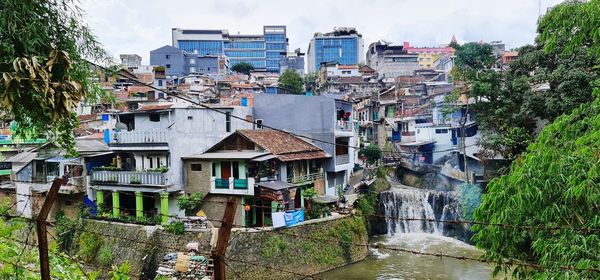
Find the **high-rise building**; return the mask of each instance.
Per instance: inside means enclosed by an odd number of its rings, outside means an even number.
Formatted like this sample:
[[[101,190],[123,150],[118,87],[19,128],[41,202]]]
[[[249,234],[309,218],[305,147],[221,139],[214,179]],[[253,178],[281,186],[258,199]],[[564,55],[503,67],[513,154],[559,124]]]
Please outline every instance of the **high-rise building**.
[[[329,63],[333,62],[343,65],[354,65],[363,62],[363,54],[364,44],[362,35],[357,32],[355,28],[347,27],[338,27],[340,28],[335,28],[333,32],[323,34],[321,33],[316,33],[310,42],[307,53],[307,72],[312,73],[316,72],[319,70],[321,63]]]
[[[279,61],[287,51],[288,45],[286,26],[263,26],[263,35],[232,35],[226,30],[201,30],[172,28],[172,46],[189,53],[195,53],[199,55],[224,55],[228,57],[231,66],[241,62],[245,62],[253,65],[256,71],[260,71],[279,72]]]

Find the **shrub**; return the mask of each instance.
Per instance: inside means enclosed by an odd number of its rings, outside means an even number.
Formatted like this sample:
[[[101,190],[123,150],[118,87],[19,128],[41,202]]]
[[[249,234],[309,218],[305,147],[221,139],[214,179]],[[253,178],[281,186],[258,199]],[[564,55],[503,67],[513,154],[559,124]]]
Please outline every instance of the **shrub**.
[[[80,235],[79,240],[79,249],[78,254],[83,260],[87,262],[91,262],[95,260],[99,250],[102,245],[102,239],[97,234],[85,232]]]
[[[179,221],[175,221],[165,226],[165,231],[172,234],[179,235],[183,235],[185,232],[185,226],[183,222]]]
[[[185,214],[188,216],[194,215],[196,210],[201,206],[201,202],[204,197],[203,193],[199,192],[197,192],[190,195],[185,195],[178,199],[179,208],[185,210]]]
[[[106,246],[102,246],[98,254],[97,259],[98,262],[101,266],[108,267],[112,265],[113,259],[113,253],[110,247]]]

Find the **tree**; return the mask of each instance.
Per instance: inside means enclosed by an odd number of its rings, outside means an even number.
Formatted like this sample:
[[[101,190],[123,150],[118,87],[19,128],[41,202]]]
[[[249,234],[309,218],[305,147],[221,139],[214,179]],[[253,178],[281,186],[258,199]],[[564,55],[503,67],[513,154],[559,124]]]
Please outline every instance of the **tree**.
[[[317,90],[318,80],[318,74],[316,73],[307,73],[304,77],[304,84],[307,92],[310,91],[314,92]]]
[[[250,75],[251,71],[255,70],[254,69],[253,65],[249,63],[245,62],[240,62],[235,64],[231,67],[231,69],[232,71],[245,74],[248,75]]]
[[[591,102],[594,98],[592,93],[593,83],[599,76],[599,68],[594,68],[595,57],[583,46],[573,53],[563,54],[566,43],[566,39],[559,39],[553,50],[545,52],[545,45],[539,40],[535,46],[525,46],[518,49],[519,56],[510,66],[508,71],[499,71],[491,69],[491,49],[471,43],[457,47],[457,65],[453,72],[454,77],[466,83],[469,95],[477,101],[471,109],[477,113],[477,119],[482,132],[481,143],[485,150],[482,156],[492,158],[499,154],[510,161],[516,159],[535,138],[540,128],[538,124],[552,121],[562,114],[569,113],[580,105]],[[547,89],[541,90],[536,89],[547,84]]]
[[[600,234],[582,229],[600,229],[598,215],[600,200],[598,153],[600,149],[600,90],[597,77],[594,85],[590,89],[590,93],[596,100],[578,105],[571,113],[557,117],[552,124],[545,127],[533,144],[528,147],[526,153],[514,162],[509,173],[493,180],[487,186],[488,192],[483,196],[482,203],[474,214],[475,221],[483,224],[471,227],[477,232],[474,237],[477,246],[486,250],[485,259],[497,262],[513,262],[514,265],[497,265],[496,271],[513,271],[514,278],[533,279],[594,279],[598,277],[597,273],[585,269],[600,267]],[[538,40],[546,55],[555,53],[559,57],[572,59],[583,51],[598,59],[600,44],[597,32],[600,28],[600,0],[586,2],[570,1],[558,5],[548,12],[540,21],[538,28],[539,35]],[[486,225],[486,223],[520,225],[528,225],[534,228],[524,229]],[[600,60],[596,59],[592,69],[600,67]],[[541,266],[537,268],[525,266],[522,262]],[[552,230],[536,227],[558,227],[562,229]],[[576,268],[564,270],[556,267]]]
[[[295,71],[290,69],[286,69],[283,74],[279,77],[278,82],[279,87],[289,91],[294,94],[299,94],[303,93],[303,82],[302,77]]]
[[[382,153],[381,149],[376,145],[372,144],[367,147],[362,148],[358,151],[360,156],[364,156],[369,164],[373,164],[379,160],[380,158],[381,160]]]
[[[26,130],[32,130],[39,134],[48,132],[46,136],[73,153],[74,142],[72,129],[78,124],[76,117],[72,112],[78,103],[93,92],[92,82],[88,79],[91,75],[89,64],[85,59],[104,60],[108,57],[85,24],[80,23],[84,16],[74,0],[53,1],[33,0],[24,2],[16,0],[2,0],[0,7],[0,76],[0,100],[2,111],[17,122],[17,135]]]

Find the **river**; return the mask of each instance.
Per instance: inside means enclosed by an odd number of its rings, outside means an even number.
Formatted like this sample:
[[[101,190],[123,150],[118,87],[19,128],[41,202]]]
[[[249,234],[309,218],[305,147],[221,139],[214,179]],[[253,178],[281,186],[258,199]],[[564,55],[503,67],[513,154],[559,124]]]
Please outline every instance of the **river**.
[[[371,253],[365,260],[324,273],[318,276],[324,279],[452,279],[491,279],[492,268],[488,264],[475,261],[469,261],[420,255],[410,253],[380,249],[370,249]],[[378,244],[391,248],[399,248],[431,253],[443,253],[448,255],[478,257],[482,252],[472,246],[452,238],[435,234],[421,233],[403,233],[392,236],[384,235],[372,238],[371,244]]]

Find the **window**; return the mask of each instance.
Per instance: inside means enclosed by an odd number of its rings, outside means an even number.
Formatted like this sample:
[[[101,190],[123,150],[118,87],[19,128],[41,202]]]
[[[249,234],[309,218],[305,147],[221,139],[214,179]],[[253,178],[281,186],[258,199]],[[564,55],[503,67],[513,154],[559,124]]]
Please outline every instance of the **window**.
[[[342,74],[349,74],[352,72],[350,71],[342,71]]]
[[[436,129],[435,132],[437,134],[446,134],[448,133],[448,129]]]
[[[226,121],[225,119],[226,125],[226,132],[231,132],[231,113],[229,112],[227,112],[225,118],[226,116]]]
[[[158,80],[158,86],[161,87],[163,86],[163,81],[162,80]]]
[[[216,163],[212,163],[212,176],[215,177],[216,177]]]
[[[165,55],[165,59],[170,59],[170,55]]]
[[[196,71],[196,67],[190,67],[189,70],[190,73],[195,73]]]
[[[166,68],[171,68],[171,65],[170,64],[166,64]]]
[[[150,169],[154,168],[153,161],[153,157],[149,156],[147,157],[149,161]]]
[[[153,113],[149,115],[149,120],[153,122],[159,122],[160,120],[160,114],[156,113]]]
[[[196,62],[197,61],[193,58],[189,59],[189,61],[190,64],[195,64]]]
[[[188,121],[189,120],[193,120],[193,116],[187,116]]]
[[[202,165],[200,164],[191,164],[191,171],[202,171]]]
[[[262,129],[263,127],[263,119],[257,119],[256,122],[256,128],[258,129]]]

